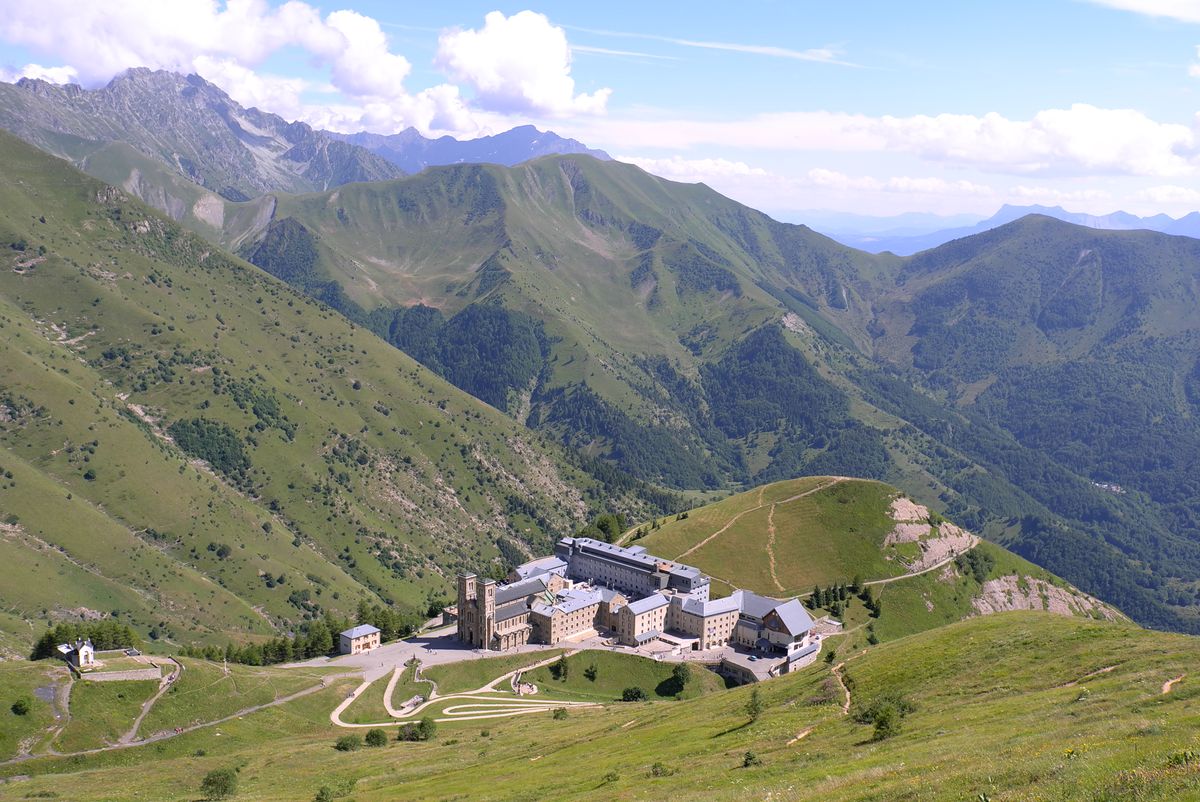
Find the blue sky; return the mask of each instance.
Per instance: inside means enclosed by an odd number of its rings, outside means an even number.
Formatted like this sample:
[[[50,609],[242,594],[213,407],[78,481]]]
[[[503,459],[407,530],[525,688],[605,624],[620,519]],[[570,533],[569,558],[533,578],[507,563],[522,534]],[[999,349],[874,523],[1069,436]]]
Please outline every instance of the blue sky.
[[[1200,207],[1200,0],[1053,0],[995,3],[797,2],[556,4],[321,2],[279,4],[258,0],[176,0],[168,5],[144,0],[105,3],[92,14],[67,0],[0,2],[0,64],[8,81],[25,74],[100,86],[121,68],[140,65],[199,72],[243,102],[320,126],[390,132],[413,124],[425,132],[473,136],[528,122],[568,135],[675,180],[702,180],[728,195],[787,219],[802,219],[805,209],[830,209],[880,215],[917,212],[988,214],[1004,202],[1060,204],[1074,211],[1184,214]]]

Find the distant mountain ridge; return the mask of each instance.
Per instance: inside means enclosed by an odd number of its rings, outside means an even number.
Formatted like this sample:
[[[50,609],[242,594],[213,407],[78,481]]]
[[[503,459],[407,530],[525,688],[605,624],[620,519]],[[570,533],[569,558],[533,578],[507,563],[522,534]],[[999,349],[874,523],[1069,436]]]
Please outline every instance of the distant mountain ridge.
[[[0,83],[0,126],[47,151],[80,165],[113,142],[122,142],[230,200],[242,201],[273,191],[303,192],[321,191],[352,182],[392,179],[403,174],[393,164],[365,149],[328,136],[303,123],[287,121],[276,115],[241,106],[222,90],[199,76],[137,68],[121,73],[103,88],[88,91],[75,84],[61,86],[37,79],[22,79],[15,84]]]
[[[562,137],[551,131],[542,132],[532,125],[523,125],[499,134],[468,140],[459,140],[449,135],[434,139],[425,137],[411,127],[397,134],[385,135],[363,131],[355,134],[343,134],[325,131],[327,136],[367,149],[408,173],[417,173],[428,167],[466,163],[488,163],[513,166],[538,157],[550,155],[589,155],[604,161],[612,160],[606,152],[590,148],[576,140]]]
[[[1148,217],[1141,217],[1122,211],[1101,215],[1069,212],[1058,206],[1050,207],[1038,205],[1020,206],[1006,204],[994,215],[973,225],[949,228],[917,234],[863,231],[842,231],[822,229],[827,235],[843,244],[873,253],[891,252],[904,257],[960,238],[988,231],[1031,214],[1038,214],[1090,228],[1104,230],[1146,230],[1178,236],[1200,237],[1200,212],[1192,212],[1176,220],[1162,213]]]

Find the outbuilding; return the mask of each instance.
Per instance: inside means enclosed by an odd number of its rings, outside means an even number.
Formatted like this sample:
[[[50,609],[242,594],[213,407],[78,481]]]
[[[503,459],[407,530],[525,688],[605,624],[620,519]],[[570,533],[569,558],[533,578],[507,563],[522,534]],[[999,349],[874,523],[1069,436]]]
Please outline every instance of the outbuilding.
[[[343,654],[357,654],[367,652],[379,647],[381,643],[381,630],[371,625],[359,625],[340,633],[339,652]]]

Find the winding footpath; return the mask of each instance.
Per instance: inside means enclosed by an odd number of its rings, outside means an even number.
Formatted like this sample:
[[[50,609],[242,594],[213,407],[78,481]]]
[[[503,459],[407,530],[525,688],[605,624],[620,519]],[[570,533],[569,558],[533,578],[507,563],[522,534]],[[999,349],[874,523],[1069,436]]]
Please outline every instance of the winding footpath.
[[[511,682],[515,676],[546,666],[560,659],[560,655],[504,673],[478,689],[443,696],[438,693],[436,683],[426,677],[423,681],[431,683],[432,688],[429,698],[406,712],[393,707],[392,694],[404,667],[397,667],[385,688],[384,707],[393,720],[383,722],[365,723],[347,722],[341,717],[345,710],[373,684],[374,680],[364,681],[330,713],[330,720],[335,726],[351,729],[371,728],[393,725],[415,720],[426,709],[437,705],[441,716],[433,720],[440,723],[491,719],[546,712],[565,707],[585,708],[602,706],[597,703],[519,697],[498,689],[498,685]],[[445,706],[451,700],[458,703]]]

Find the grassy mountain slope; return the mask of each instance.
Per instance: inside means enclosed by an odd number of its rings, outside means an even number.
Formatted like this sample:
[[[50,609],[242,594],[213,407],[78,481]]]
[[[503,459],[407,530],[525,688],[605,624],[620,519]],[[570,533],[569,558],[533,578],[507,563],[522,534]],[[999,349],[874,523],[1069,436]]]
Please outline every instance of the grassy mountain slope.
[[[6,135],[0,138],[3,153],[0,294],[0,507],[5,515],[0,551],[23,569],[25,579],[5,586],[3,626],[19,626],[29,638],[31,623],[48,618],[115,615],[170,639],[203,638],[229,631],[263,634],[289,628],[324,609],[350,612],[360,598],[383,599],[417,614],[457,567],[482,567],[502,554],[511,561],[576,528],[605,489],[540,438],[438,378],[380,340],[250,266],[231,259],[123,194]],[[604,503],[623,504],[619,488]]]
[[[1165,800],[1190,798],[1195,792],[1193,733],[1200,709],[1188,676],[1163,694],[1164,682],[1189,673],[1200,653],[1194,638],[1139,630],[1131,626],[1022,612],[974,619],[849,655],[841,673],[850,689],[850,715],[843,714],[844,691],[824,663],[757,687],[764,713],[752,723],[744,712],[751,688],[712,693],[693,700],[611,705],[553,721],[528,717],[441,725],[435,741],[345,753],[333,750],[327,715],[357,680],[336,683],[324,692],[220,726],[220,737],[205,729],[148,747],[74,759],[42,759],[0,768],[0,775],[28,774],[29,778],[0,785],[0,799],[22,799],[34,794],[70,794],[83,778],[115,799],[194,799],[202,776],[214,767],[239,766],[239,798],[271,800],[311,798],[323,784],[361,800],[458,798],[519,799],[550,795],[565,799],[647,799],[669,794],[680,798],[731,799],[753,798],[874,800],[925,799]],[[897,735],[873,742],[873,727],[855,720],[877,700],[891,698],[909,703]],[[748,750],[763,763],[742,768]]]

